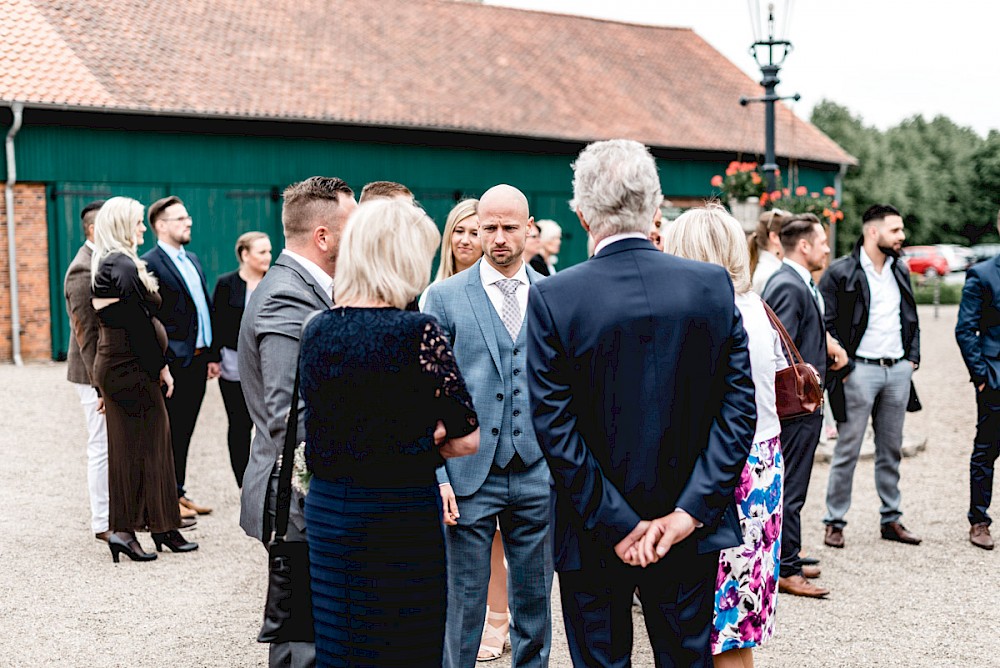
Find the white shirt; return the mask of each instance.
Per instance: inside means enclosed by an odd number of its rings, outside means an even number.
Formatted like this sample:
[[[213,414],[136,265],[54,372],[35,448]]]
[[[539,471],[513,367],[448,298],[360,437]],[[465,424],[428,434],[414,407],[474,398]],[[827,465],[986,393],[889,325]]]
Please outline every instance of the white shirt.
[[[92,252],[96,250],[96,246],[94,242],[90,240],[85,240],[85,246],[87,246]]]
[[[282,250],[282,254],[286,254],[305,268],[314,279],[320,287],[332,300],[333,278],[316,264],[310,260],[286,248]]]
[[[502,274],[487,261],[485,256],[480,263],[480,279],[491,303],[499,316],[502,312],[503,294],[495,282],[509,278]],[[520,281],[515,294],[522,318],[522,326],[526,312],[529,288],[529,284],[527,275],[526,264],[522,261],[519,270],[511,278]]]
[[[752,278],[752,289],[757,295],[762,295],[768,280],[782,265],[781,260],[774,254],[769,251],[760,251],[758,259],[758,263]]]
[[[603,249],[611,244],[624,239],[648,239],[648,236],[637,232],[631,232],[612,235],[601,240],[596,246],[594,250],[594,255],[596,255]]]
[[[757,421],[753,442],[757,443],[771,439],[780,434],[781,426],[776,409],[775,384],[775,372],[788,366],[778,333],[771,324],[760,297],[752,292],[748,292],[741,295],[735,295],[735,303],[741,314],[744,328],[747,333],[752,377],[755,388],[755,399],[757,411]]]
[[[793,268],[804,282],[818,304],[821,315],[825,314],[825,305],[822,297],[815,286],[810,272],[806,268],[792,260],[785,258],[781,262]]]
[[[894,259],[887,257],[880,274],[876,271],[872,261],[862,246],[860,254],[860,263],[867,279],[871,298],[867,326],[856,351],[856,356],[873,359],[890,358],[899,359],[904,356],[901,333],[900,303],[901,299],[899,288],[892,270]]]

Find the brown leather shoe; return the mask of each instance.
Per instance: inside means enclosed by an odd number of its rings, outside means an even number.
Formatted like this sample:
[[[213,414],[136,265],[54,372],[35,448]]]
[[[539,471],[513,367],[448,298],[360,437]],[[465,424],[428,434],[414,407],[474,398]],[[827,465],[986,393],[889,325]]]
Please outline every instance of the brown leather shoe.
[[[187,497],[180,497],[179,501],[181,506],[183,506],[193,511],[199,515],[206,515],[212,513],[212,508],[203,506],[197,504]]]
[[[787,577],[779,577],[778,584],[779,588],[779,592],[803,597],[820,598],[826,597],[830,592],[826,589],[810,582],[801,575],[796,575]]]
[[[994,549],[994,542],[990,534],[989,525],[985,523],[976,523],[970,529],[970,542],[974,545],[983,549],[990,550]]]
[[[182,519],[189,519],[197,517],[197,512],[187,507],[183,503],[179,503],[179,509],[180,515]]]
[[[95,533],[95,538],[99,541],[108,542],[111,534],[110,530],[102,532]],[[987,533],[988,536],[988,530]]]
[[[828,546],[840,549],[840,548],[844,548],[845,544],[843,532],[843,528],[830,525],[827,525],[825,532],[824,543]]]
[[[802,574],[805,578],[810,579],[814,579],[820,577],[821,573],[821,569],[817,566],[813,565],[802,565]]]
[[[899,522],[889,522],[881,525],[881,536],[883,539],[912,545],[918,545],[923,541],[914,534],[910,532]]]

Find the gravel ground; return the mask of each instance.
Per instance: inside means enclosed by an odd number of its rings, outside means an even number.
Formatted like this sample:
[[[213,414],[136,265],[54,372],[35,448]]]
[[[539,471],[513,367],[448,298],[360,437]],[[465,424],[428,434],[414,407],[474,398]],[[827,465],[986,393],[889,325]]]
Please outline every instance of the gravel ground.
[[[262,609],[266,562],[264,549],[238,529],[238,495],[225,448],[225,415],[216,385],[211,382],[192,446],[188,485],[193,498],[216,509],[185,535],[202,546],[193,554],[162,554],[156,562],[112,564],[107,547],[91,538],[86,482],[85,427],[75,391],[65,380],[65,365],[0,366],[0,404],[9,408],[0,440],[0,487],[4,499],[0,528],[0,666],[265,666],[267,649],[255,642]],[[908,418],[907,432],[927,435],[927,451],[902,462],[905,524],[925,539],[919,548],[879,540],[878,507],[871,460],[859,463],[844,551],[823,547],[821,518],[828,465],[817,464],[804,517],[804,542],[808,551],[822,560],[822,583],[833,591],[826,602],[780,596],[776,637],[756,654],[757,666],[1000,666],[1000,613],[995,601],[1000,593],[1000,551],[984,552],[967,542],[968,465],[974,421],[973,395],[952,334],[957,307],[942,307],[938,320],[929,306],[921,309],[924,364],[914,378],[926,409]],[[552,666],[570,666],[556,593],[553,598],[554,616]],[[636,615],[635,666],[653,666],[640,615]],[[509,653],[492,666],[509,666]],[[139,535],[147,549],[153,549],[148,535]]]

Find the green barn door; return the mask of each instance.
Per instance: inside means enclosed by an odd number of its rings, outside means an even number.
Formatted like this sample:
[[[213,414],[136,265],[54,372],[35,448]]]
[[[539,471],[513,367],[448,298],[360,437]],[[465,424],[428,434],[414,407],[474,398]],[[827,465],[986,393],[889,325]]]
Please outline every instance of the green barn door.
[[[181,197],[192,219],[192,240],[189,247],[198,257],[205,273],[209,293],[213,291],[218,275],[236,270],[238,263],[235,253],[236,240],[241,234],[251,231],[263,231],[271,237],[274,258],[284,245],[280,217],[281,211],[280,190],[266,186],[229,187],[176,186],[169,193]]]
[[[49,236],[50,299],[52,354],[54,359],[65,360],[69,345],[70,328],[63,289],[63,281],[69,265],[84,241],[80,220],[80,213],[85,205],[93,201],[118,196],[124,196],[136,199],[146,206],[163,195],[164,190],[161,186],[109,183],[64,182],[52,184],[49,189],[50,206],[48,208]],[[155,238],[151,231],[146,232],[144,246],[139,250],[140,254],[155,243]]]

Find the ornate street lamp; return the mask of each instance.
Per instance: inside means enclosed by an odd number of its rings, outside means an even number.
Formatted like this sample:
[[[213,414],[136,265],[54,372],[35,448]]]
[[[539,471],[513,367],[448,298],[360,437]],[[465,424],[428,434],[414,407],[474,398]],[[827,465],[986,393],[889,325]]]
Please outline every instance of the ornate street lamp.
[[[772,1],[767,7],[766,40],[759,32],[759,21],[755,19],[753,9],[751,9],[755,40],[749,50],[762,72],[762,85],[765,92],[764,96],[756,98],[741,97],[739,101],[742,106],[755,102],[762,102],[765,106],[765,161],[762,167],[769,193],[777,189],[776,172],[778,168],[775,153],[775,102],[784,99],[800,100],[800,94],[784,97],[777,96],[775,88],[779,82],[778,74],[785,59],[793,48],[791,42],[785,39],[777,39],[775,31],[775,5]],[[787,21],[791,0],[786,0],[785,24],[787,29]],[[755,17],[759,19],[759,5]]]

